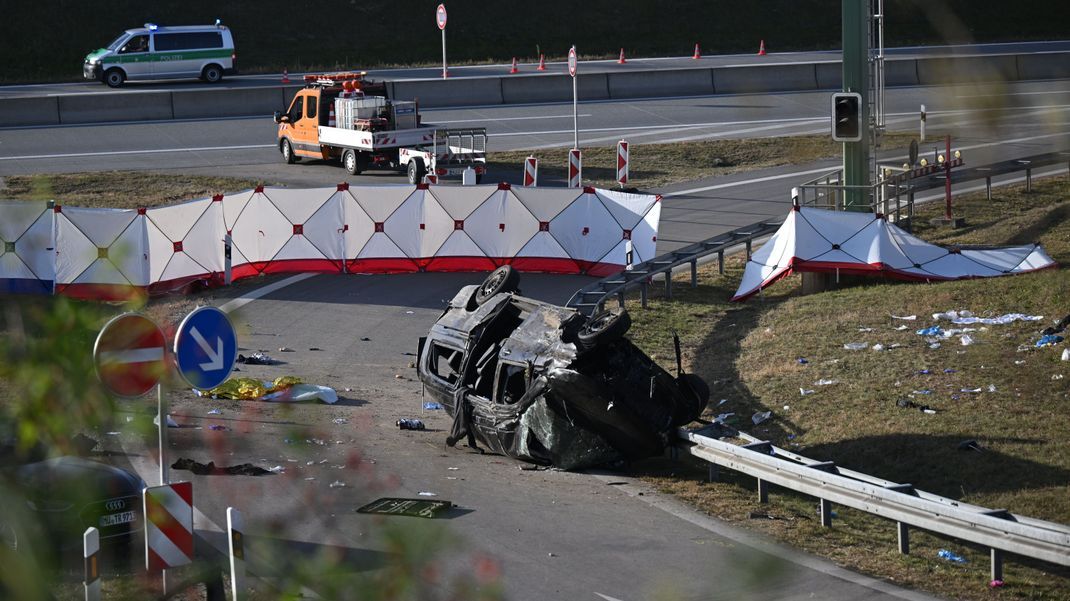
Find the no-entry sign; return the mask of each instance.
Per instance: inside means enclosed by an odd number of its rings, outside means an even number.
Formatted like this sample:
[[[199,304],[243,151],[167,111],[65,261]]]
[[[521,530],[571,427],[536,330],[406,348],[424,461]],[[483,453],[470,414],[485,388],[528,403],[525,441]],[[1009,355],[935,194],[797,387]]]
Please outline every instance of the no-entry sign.
[[[437,8],[436,13],[436,18],[437,24],[440,30],[444,30],[446,28],[447,20],[447,13],[444,4],[440,4]]]
[[[106,388],[118,396],[130,398],[142,395],[156,386],[165,371],[165,340],[163,332],[151,319],[136,313],[124,313],[107,322],[98,336],[94,348],[94,359],[97,375]]]
[[[574,46],[569,49],[567,63],[570,76],[575,77],[577,72],[577,56],[575,46]]]

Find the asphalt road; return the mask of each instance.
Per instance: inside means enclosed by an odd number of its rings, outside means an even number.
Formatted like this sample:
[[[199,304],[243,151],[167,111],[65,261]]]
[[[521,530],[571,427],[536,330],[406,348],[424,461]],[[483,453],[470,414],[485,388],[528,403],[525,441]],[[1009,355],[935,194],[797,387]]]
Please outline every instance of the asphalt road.
[[[480,274],[414,274],[395,276],[310,276],[232,311],[244,350],[262,349],[285,363],[277,366],[241,366],[243,376],[267,379],[292,373],[339,390],[339,404],[280,405],[201,399],[181,390],[172,395],[172,413],[183,428],[170,430],[170,462],[181,456],[222,466],[250,462],[266,467],[283,466],[283,476],[196,476],[174,470],[172,478],[193,480],[198,526],[207,542],[223,543],[217,533],[228,505],[240,508],[245,518],[251,571],[267,579],[258,582],[261,591],[277,582],[274,577],[303,558],[318,562],[340,559],[346,572],[366,572],[392,559],[393,548],[383,537],[384,528],[400,527],[412,545],[425,545],[437,527],[448,527],[448,540],[458,544],[443,561],[448,570],[470,570],[475,557],[490,557],[499,564],[508,600],[576,599],[638,601],[669,593],[675,599],[748,598],[773,599],[923,599],[927,597],[868,579],[704,517],[623,474],[593,475],[544,470],[527,471],[511,459],[443,446],[450,421],[442,411],[425,411],[419,382],[410,366],[417,342],[461,284],[480,282]],[[441,522],[409,518],[376,518],[355,513],[357,507],[382,496],[420,498],[424,492],[459,506]],[[520,282],[525,294],[560,304],[587,278],[529,274]],[[428,425],[424,432],[399,431],[393,423],[400,417],[418,417]],[[149,483],[155,482],[155,468],[146,456],[133,461]],[[118,437],[136,450],[138,441],[125,432]]]
[[[767,56],[757,56],[758,46],[752,54],[703,56],[695,60],[691,56],[654,58],[640,58],[626,57],[626,63],[622,65],[615,60],[580,60],[578,67],[580,73],[606,73],[656,69],[660,70],[785,63],[808,63],[841,60],[841,52],[837,50],[804,52],[774,52],[775,48],[767,47]],[[56,83],[0,86],[0,98],[98,93],[122,94],[133,91],[198,89],[207,85],[195,80],[153,82],[128,82],[124,88],[113,90],[98,82]],[[1070,48],[1070,41],[1053,41],[951,46],[923,46],[885,49],[889,58],[913,58],[939,56],[1063,51]],[[441,78],[441,65],[423,68],[389,69],[367,69],[357,64],[350,71],[366,70],[370,79],[391,81]],[[231,76],[212,87],[237,88],[276,86],[281,82],[281,73]],[[450,78],[507,76],[513,65],[509,64],[449,66]],[[567,64],[563,61],[546,62],[546,73],[567,73]],[[537,62],[520,63],[517,68],[524,73],[537,73]],[[290,80],[299,84],[304,73],[289,73]],[[81,64],[71,66],[72,75],[81,74]]]

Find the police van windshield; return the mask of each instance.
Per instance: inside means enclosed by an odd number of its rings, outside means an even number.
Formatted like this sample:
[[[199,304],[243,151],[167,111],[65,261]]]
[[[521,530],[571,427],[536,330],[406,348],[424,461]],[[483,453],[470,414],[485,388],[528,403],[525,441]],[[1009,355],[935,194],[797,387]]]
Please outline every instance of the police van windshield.
[[[124,33],[119,36],[105,48],[109,50],[114,51],[121,47],[123,41],[127,39],[128,35]]]

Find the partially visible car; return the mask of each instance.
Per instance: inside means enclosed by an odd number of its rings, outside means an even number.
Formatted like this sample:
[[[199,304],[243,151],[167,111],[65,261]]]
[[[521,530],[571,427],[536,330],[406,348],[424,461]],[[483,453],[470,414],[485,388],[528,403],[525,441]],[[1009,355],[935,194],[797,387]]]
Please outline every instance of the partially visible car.
[[[648,357],[625,337],[631,321],[626,310],[604,311],[590,317],[573,310],[518,295],[519,274],[507,265],[492,272],[482,284],[463,287],[420,343],[418,373],[429,395],[442,404],[454,420],[447,445],[466,439],[470,446],[486,445],[493,452],[536,463],[572,469],[648,457],[663,452],[678,428],[698,418],[708,402],[708,388],[698,376],[684,373],[677,350],[677,373],[674,377]]]

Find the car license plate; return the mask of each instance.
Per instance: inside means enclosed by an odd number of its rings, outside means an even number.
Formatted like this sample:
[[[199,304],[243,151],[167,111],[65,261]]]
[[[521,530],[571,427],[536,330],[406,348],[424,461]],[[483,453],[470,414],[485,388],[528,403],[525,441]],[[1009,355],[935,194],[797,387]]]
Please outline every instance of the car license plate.
[[[121,524],[130,523],[136,521],[136,512],[132,511],[125,512],[101,516],[100,521],[100,527],[107,527]]]

